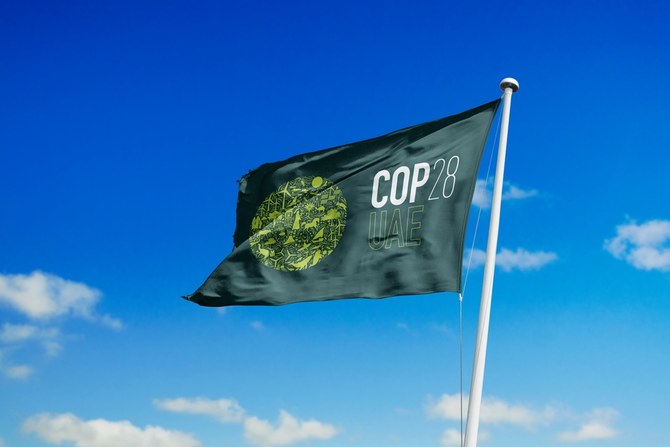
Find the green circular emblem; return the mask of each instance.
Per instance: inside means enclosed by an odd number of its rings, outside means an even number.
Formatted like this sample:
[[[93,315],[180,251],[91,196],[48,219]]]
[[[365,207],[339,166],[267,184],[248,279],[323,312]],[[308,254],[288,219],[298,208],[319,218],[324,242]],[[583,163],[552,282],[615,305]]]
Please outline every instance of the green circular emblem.
[[[283,184],[263,200],[256,213],[251,225],[250,247],[255,256],[266,266],[282,271],[294,271],[303,270],[313,266],[333,252],[344,232],[346,221],[347,204],[342,192],[334,183],[323,177],[300,177]]]

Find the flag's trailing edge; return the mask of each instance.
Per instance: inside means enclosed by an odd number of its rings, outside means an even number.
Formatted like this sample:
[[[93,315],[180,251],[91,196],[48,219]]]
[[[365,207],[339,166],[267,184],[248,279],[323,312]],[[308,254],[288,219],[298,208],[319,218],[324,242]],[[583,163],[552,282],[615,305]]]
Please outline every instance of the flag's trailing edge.
[[[204,306],[251,305],[278,305],[307,301],[320,301],[345,298],[379,298],[447,291],[461,292],[461,272],[465,231],[480,161],[490,127],[500,102],[496,100],[460,114],[406,128],[369,140],[296,156],[284,161],[264,164],[240,179],[234,248],[196,292],[184,298]]]

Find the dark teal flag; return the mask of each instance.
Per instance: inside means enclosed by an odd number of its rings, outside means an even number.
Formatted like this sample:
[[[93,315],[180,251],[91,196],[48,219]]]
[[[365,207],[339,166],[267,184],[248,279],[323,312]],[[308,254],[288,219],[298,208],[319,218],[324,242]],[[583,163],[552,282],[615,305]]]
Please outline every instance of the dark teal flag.
[[[461,114],[402,129],[380,137],[356,143],[296,156],[284,161],[264,164],[240,179],[234,248],[196,292],[184,298],[204,306],[253,305],[278,305],[299,302],[361,297],[372,298],[461,290],[461,274],[465,231],[479,164],[489,130],[500,101],[496,100]]]

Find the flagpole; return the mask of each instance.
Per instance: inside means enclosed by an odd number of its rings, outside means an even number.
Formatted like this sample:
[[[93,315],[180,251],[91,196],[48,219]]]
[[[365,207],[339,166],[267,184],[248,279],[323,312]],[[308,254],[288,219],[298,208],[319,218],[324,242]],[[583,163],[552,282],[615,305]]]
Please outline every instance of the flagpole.
[[[505,78],[500,82],[500,87],[503,92],[503,109],[494,186],[485,264],[478,326],[467,417],[464,447],[476,447],[478,434],[488,336],[490,312],[499,226],[507,141],[512,94],[518,90],[519,84],[514,78]]]

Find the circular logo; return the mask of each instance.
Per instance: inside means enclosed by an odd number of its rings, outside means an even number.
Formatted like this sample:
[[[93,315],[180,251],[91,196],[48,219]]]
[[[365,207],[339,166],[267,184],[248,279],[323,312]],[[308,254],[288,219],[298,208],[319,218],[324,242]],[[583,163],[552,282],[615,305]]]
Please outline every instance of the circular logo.
[[[346,200],[341,190],[334,183],[323,177],[300,177],[283,184],[263,200],[252,221],[249,242],[252,251],[263,265],[282,271],[294,271],[303,270],[313,266],[333,252],[343,234],[345,228],[347,207]]]

